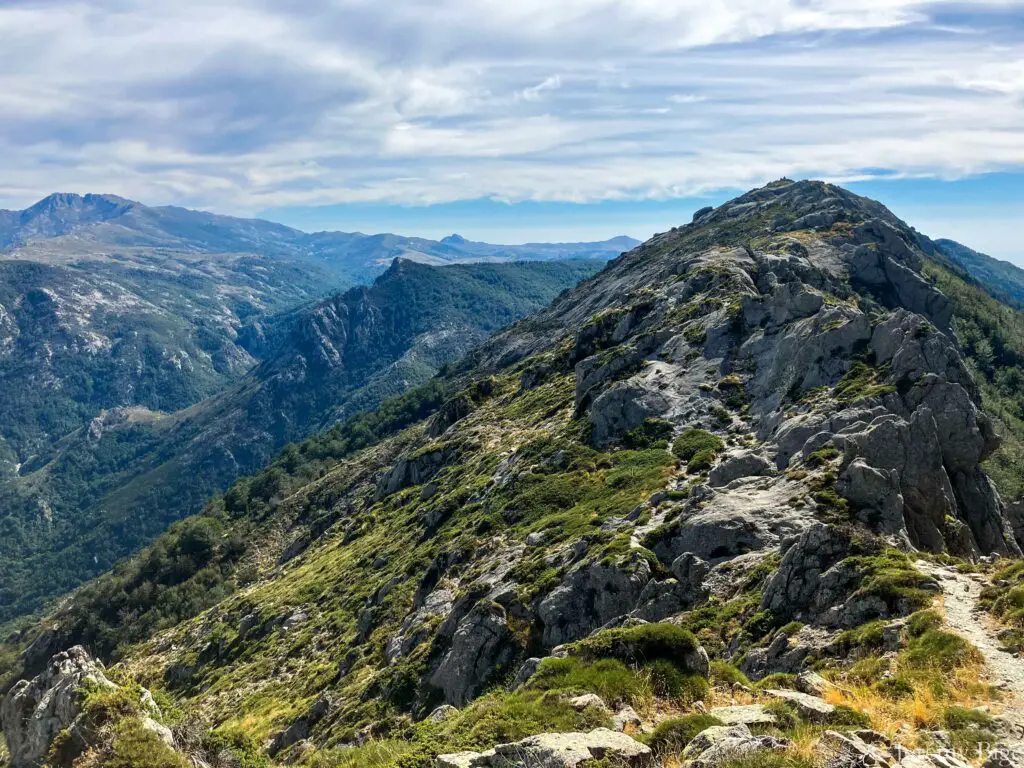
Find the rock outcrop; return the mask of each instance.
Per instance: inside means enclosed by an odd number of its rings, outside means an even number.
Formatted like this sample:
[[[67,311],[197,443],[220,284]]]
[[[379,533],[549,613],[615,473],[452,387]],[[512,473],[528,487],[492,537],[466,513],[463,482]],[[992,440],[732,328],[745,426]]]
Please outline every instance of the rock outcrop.
[[[591,761],[602,760],[623,768],[638,767],[647,764],[652,752],[649,747],[622,733],[602,728],[585,733],[547,733],[529,737],[516,742],[500,745],[484,753],[466,752],[442,755],[435,761],[436,768],[552,768],[582,768]]]
[[[11,768],[36,768],[43,763],[55,738],[60,732],[73,726],[81,713],[81,708],[87,689],[92,688],[113,690],[117,687],[106,678],[102,665],[92,659],[82,647],[76,646],[52,657],[45,670],[32,680],[21,680],[12,687],[0,705],[0,726],[7,741]]]

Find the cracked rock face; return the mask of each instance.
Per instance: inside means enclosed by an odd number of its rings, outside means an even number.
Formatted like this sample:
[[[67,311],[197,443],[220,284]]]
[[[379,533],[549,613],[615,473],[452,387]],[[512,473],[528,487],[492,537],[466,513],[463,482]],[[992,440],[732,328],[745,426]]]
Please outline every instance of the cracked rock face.
[[[483,602],[477,604],[459,624],[451,641],[451,646],[430,679],[430,683],[443,691],[446,703],[456,706],[461,706],[476,696],[497,670],[510,663],[517,649],[506,620],[505,611],[499,606]]]
[[[30,681],[22,679],[9,691],[0,706],[0,725],[6,738],[12,768],[35,768],[43,763],[55,737],[63,730],[71,726],[80,713],[86,687],[91,686],[113,690],[117,687],[107,679],[100,664],[92,659],[82,647],[77,646],[55,655],[42,673]]]

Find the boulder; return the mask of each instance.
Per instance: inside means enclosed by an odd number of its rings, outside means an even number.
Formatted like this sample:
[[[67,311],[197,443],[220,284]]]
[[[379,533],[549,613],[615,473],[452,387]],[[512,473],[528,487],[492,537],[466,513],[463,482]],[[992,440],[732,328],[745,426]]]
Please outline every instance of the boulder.
[[[764,691],[765,694],[789,704],[799,713],[801,717],[811,722],[820,723],[826,722],[835,711],[835,706],[828,703],[816,696],[797,691],[781,689],[769,689]]]
[[[427,720],[433,722],[443,722],[459,712],[459,711],[456,707],[449,705],[441,705],[436,708],[428,715]]]
[[[575,768],[595,760],[605,760],[612,764],[626,768],[647,764],[652,754],[650,748],[622,733],[603,728],[599,728],[589,732],[547,733],[529,737],[516,742],[498,745],[492,750],[482,753],[466,752],[442,755],[435,762],[436,768]]]
[[[894,762],[886,747],[885,742],[875,743],[856,733],[842,733],[834,731],[826,731],[819,740],[815,750],[822,758],[824,768],[863,768],[863,766],[888,766]]]
[[[752,704],[748,705],[742,705],[715,707],[709,710],[708,714],[718,719],[726,726],[741,725],[773,725],[776,721],[775,716],[762,704]]]
[[[642,720],[638,713],[630,706],[624,705],[612,715],[613,730],[623,732],[629,729],[638,729],[642,724]]]
[[[769,736],[754,736],[745,724],[730,726],[714,726],[701,732],[687,745],[682,754],[683,762],[691,768],[717,768],[737,759],[747,758],[761,751],[785,749],[790,742]]]
[[[517,650],[512,633],[508,626],[505,611],[501,606],[485,601],[476,604],[459,623],[452,638],[451,645],[429,679],[430,684],[443,691],[446,703],[456,706],[462,706],[474,697],[499,669],[511,662]]]
[[[330,712],[335,704],[329,694],[325,693],[320,696],[287,728],[276,735],[267,746],[267,750],[271,757],[308,738],[313,727],[319,722]]]
[[[624,560],[613,564],[594,562],[583,563],[568,574],[562,584],[546,596],[539,605],[538,616],[544,627],[542,640],[546,648],[581,639],[616,618],[630,613],[636,606],[643,590],[651,577],[650,564],[636,552]]]
[[[831,690],[835,690],[835,686],[823,677],[815,672],[809,670],[800,673],[797,677],[795,683],[797,690],[802,693],[817,697],[821,697],[827,692]]]
[[[891,535],[910,543],[904,519],[904,499],[900,491],[900,475],[895,469],[883,470],[871,466],[860,457],[846,465],[837,482],[836,490],[852,504],[859,520],[883,535]]]
[[[542,659],[537,657],[532,657],[525,660],[519,668],[512,683],[512,689],[518,688],[525,684],[536,672],[539,669]]]
[[[574,697],[568,700],[568,704],[574,709],[581,712],[589,707],[591,707],[601,710],[607,710],[607,706],[601,697],[593,693],[589,693]]]
[[[754,476],[770,475],[775,473],[775,466],[767,457],[760,453],[752,452],[741,452],[728,455],[723,461],[712,469],[709,475],[709,484],[713,487],[722,487],[740,478]]]

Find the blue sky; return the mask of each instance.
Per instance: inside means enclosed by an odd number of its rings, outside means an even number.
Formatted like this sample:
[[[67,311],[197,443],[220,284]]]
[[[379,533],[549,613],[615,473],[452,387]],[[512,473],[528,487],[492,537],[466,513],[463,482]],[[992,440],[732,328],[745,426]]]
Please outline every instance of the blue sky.
[[[261,214],[296,226],[439,235],[455,231],[471,237],[502,241],[595,239],[622,232],[641,237],[687,220],[693,209],[780,176],[827,178],[881,199],[924,232],[958,238],[979,249],[1024,263],[1018,230],[1024,190],[1024,0],[516,0],[175,0],[0,0],[0,206],[22,207],[52,191],[111,192],[152,204],[170,203],[241,215]]]

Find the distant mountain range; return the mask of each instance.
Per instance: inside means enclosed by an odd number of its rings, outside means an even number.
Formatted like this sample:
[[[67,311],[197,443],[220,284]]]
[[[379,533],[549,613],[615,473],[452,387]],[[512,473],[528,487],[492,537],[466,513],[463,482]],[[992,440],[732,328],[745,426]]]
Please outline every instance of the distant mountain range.
[[[568,258],[611,258],[636,246],[639,241],[623,236],[600,242],[548,244],[498,245],[469,241],[456,234],[439,241],[398,235],[333,232],[308,233],[269,221],[229,217],[171,206],[153,207],[112,195],[56,193],[21,211],[0,211],[0,258],[65,263],[104,259],[127,260],[151,250],[172,251],[187,254],[252,254],[294,261],[313,271],[325,270],[335,279],[332,287],[368,282],[397,258],[436,265],[486,261],[549,260]]]

